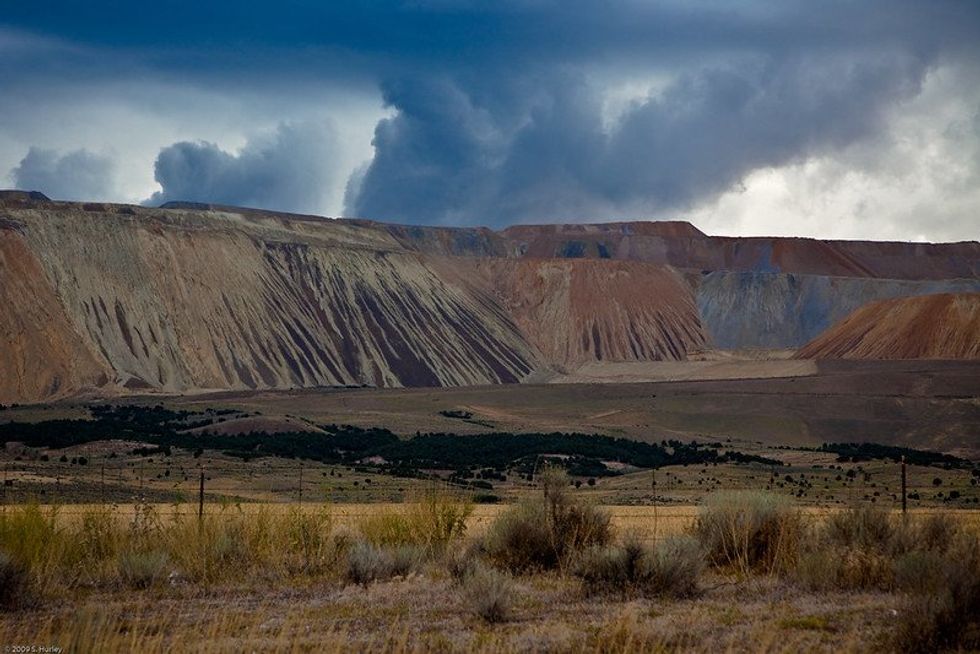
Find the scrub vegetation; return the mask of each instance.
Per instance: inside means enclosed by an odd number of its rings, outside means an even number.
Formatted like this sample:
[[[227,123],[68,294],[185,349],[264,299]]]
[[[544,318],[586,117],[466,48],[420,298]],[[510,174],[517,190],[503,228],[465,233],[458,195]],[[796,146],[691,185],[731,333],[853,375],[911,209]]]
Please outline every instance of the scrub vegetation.
[[[366,517],[342,519],[323,505],[208,508],[202,518],[190,509],[141,504],[132,513],[96,506],[74,515],[38,503],[6,507],[0,522],[0,640],[33,643],[40,637],[57,646],[101,651],[164,650],[192,641],[198,651],[221,651],[255,641],[272,650],[310,649],[317,643],[334,650],[412,651],[431,648],[502,651],[520,648],[619,651],[731,647],[735,638],[768,633],[778,648],[932,650],[980,647],[980,545],[976,525],[949,515],[905,516],[869,506],[830,512],[803,512],[786,497],[762,492],[725,492],[709,496],[687,528],[667,530],[651,539],[634,530],[615,528],[611,511],[581,498],[565,471],[554,466],[540,471],[537,493],[495,512],[488,524],[473,528],[473,505],[462,495],[434,488],[403,505],[381,507]],[[209,611],[206,630],[193,610]],[[251,607],[246,620],[232,608]],[[93,608],[117,606],[119,615]]]

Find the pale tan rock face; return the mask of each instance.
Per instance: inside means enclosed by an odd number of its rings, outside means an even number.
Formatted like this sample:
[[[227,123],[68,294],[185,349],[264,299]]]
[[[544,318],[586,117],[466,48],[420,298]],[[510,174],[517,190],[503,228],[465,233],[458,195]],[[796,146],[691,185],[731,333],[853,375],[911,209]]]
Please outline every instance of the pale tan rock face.
[[[319,230],[308,224],[248,219],[232,215],[195,216],[180,212],[140,211],[138,215],[82,212],[71,206],[68,210],[12,212],[18,228],[5,230],[4,275],[0,295],[10,298],[3,323],[5,342],[1,401],[30,401],[96,384],[99,373],[107,372],[102,383],[130,389],[152,388],[160,390],[278,388],[355,384],[386,386],[517,382],[534,368],[535,354],[514,325],[459,285],[436,274],[421,255],[390,245],[383,234],[326,221]]]
[[[980,248],[976,243],[913,247],[902,244],[846,244],[780,239],[716,239],[682,223],[520,227],[503,230],[408,227],[357,220],[336,220],[221,207],[177,206],[168,209],[53,202],[24,194],[0,194],[0,403],[41,401],[86,392],[106,394],[140,391],[180,392],[216,389],[273,389],[361,384],[390,387],[515,383],[598,362],[678,361],[727,339],[726,347],[751,347],[756,334],[765,333],[765,347],[798,347],[813,325],[829,324],[839,288],[860,301],[946,289],[980,290],[977,274]],[[875,279],[875,267],[908,274],[920,266],[929,282]],[[843,269],[855,271],[848,286],[834,281]],[[756,301],[740,299],[749,289]]]
[[[77,333],[37,259],[17,230],[0,224],[0,345],[0,401],[28,401],[44,398],[57,398],[84,388],[102,386],[109,380],[111,370],[107,362],[96,356],[88,349],[82,335]]]

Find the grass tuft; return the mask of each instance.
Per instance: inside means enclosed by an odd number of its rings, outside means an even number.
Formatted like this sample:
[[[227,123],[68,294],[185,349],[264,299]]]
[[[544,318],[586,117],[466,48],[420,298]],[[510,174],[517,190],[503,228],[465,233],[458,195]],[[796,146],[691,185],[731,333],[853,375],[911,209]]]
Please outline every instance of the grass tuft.
[[[453,496],[433,491],[425,494],[417,501],[409,504],[404,512],[389,511],[371,516],[361,521],[359,529],[366,541],[379,546],[390,546],[413,545],[426,549],[433,555],[441,554],[452,544],[465,536],[467,519],[472,511],[472,505]]]

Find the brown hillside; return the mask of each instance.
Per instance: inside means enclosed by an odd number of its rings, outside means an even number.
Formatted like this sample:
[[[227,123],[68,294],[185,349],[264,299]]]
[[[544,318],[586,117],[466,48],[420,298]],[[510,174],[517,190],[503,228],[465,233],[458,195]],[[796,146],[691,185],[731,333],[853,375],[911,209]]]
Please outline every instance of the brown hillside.
[[[636,262],[554,259],[483,259],[479,265],[491,288],[529,342],[541,352],[546,363],[566,370],[591,361],[674,361],[686,359],[687,351],[705,346],[705,338],[692,290],[678,273],[668,267]]]
[[[870,303],[859,309],[812,341],[797,353],[797,358],[826,359],[980,359],[980,293],[952,294],[945,293],[909,298],[900,298]]]

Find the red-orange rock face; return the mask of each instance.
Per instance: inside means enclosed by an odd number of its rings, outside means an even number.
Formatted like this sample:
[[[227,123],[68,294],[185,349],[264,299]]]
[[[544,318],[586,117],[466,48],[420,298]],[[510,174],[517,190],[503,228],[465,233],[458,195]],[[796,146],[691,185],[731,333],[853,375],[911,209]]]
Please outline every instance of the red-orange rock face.
[[[485,259],[478,266],[507,312],[512,316],[520,330],[548,364],[568,370],[590,361],[626,361],[683,360],[689,350],[703,348],[706,342],[691,287],[678,272],[670,267],[638,262],[555,259]]]
[[[831,359],[980,359],[980,293],[965,294],[941,294],[886,300],[868,304],[849,315],[799,351],[797,358]]]

